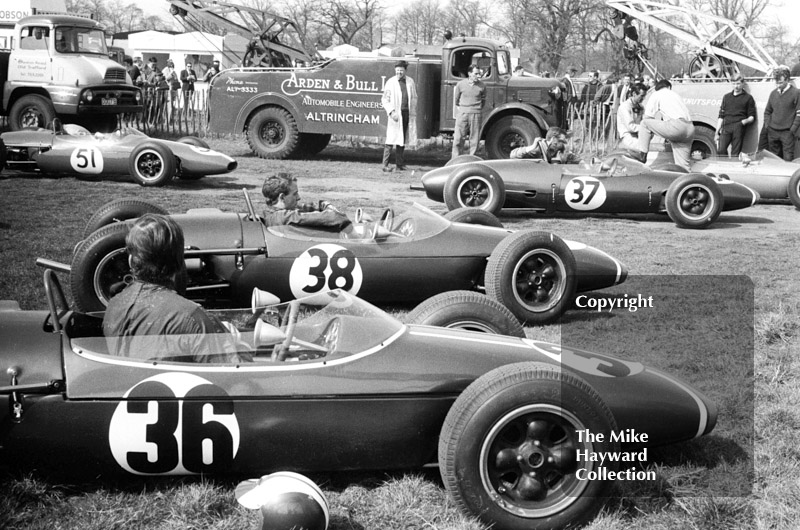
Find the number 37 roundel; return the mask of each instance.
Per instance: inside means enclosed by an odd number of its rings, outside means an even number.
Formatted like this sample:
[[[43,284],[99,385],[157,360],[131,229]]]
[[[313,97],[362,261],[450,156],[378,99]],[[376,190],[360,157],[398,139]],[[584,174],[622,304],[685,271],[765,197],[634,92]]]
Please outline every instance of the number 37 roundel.
[[[289,280],[291,292],[295,298],[302,298],[326,290],[341,289],[356,295],[359,291],[363,280],[363,273],[360,264],[352,251],[339,245],[331,244],[321,244],[310,248],[297,257],[291,267]]]

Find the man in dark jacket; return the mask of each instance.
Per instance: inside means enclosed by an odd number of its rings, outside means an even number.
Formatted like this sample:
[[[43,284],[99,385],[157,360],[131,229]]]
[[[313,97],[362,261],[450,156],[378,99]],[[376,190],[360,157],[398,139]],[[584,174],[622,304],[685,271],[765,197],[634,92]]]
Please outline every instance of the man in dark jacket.
[[[790,73],[788,67],[780,66],[774,72],[774,78],[776,82],[776,89],[771,92],[764,113],[764,124],[767,130],[767,138],[768,150],[788,161],[793,160],[795,136],[800,126],[800,91],[789,83]]]
[[[278,173],[267,177],[262,187],[262,192],[266,201],[266,208],[264,212],[264,222],[266,226],[285,225],[295,225],[325,228],[336,230],[341,230],[349,226],[352,222],[346,216],[330,204],[322,201],[319,210],[304,208],[305,212],[300,210],[300,198],[296,178],[286,173]]]
[[[719,154],[723,155],[727,153],[730,145],[730,155],[736,157],[740,154],[747,126],[754,122],[756,117],[756,106],[753,97],[743,90],[744,84],[743,77],[738,74],[733,77],[733,91],[724,95],[721,106],[717,125],[718,147]]]

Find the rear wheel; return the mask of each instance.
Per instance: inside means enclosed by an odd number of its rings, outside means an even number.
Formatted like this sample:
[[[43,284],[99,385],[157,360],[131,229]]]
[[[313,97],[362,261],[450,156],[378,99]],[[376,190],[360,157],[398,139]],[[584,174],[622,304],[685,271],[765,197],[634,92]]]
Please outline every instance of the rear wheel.
[[[705,228],[715,221],[722,211],[724,199],[719,185],[710,177],[700,174],[689,174],[678,178],[668,188],[665,199],[667,212],[669,216],[679,228]]]
[[[530,119],[520,116],[507,116],[500,119],[494,124],[491,127],[486,135],[486,148],[489,158],[494,159],[508,159],[512,150],[519,147],[524,147],[532,144],[534,139],[541,136],[541,131],[537,125]]]
[[[295,119],[288,111],[279,107],[271,106],[259,110],[250,120],[247,130],[247,140],[253,152],[259,157],[267,159],[284,159],[292,156],[297,152],[300,136]]]
[[[84,229],[83,236],[84,239],[88,238],[92,233],[101,228],[110,224],[140,217],[145,214],[152,213],[164,215],[169,215],[166,210],[154,204],[138,199],[118,199],[103,205],[91,216]]]
[[[115,223],[104,227],[94,233],[77,248],[71,264],[70,281],[71,290],[78,310],[85,312],[104,310],[110,299],[133,281],[128,262],[128,257],[125,247],[125,240],[130,228],[130,223]]]
[[[514,315],[505,307],[498,302],[480,293],[472,291],[449,291],[432,297],[424,301],[411,311],[406,318],[406,323],[461,329],[495,334],[506,335],[524,338],[526,336],[522,326]]]
[[[443,216],[451,222],[456,222],[494,227],[503,228],[502,222],[493,214],[480,208],[458,208],[448,212]]]
[[[445,167],[464,163],[473,162],[480,162],[484,160],[476,155],[464,154],[450,159],[445,165]]]
[[[792,176],[789,181],[787,192],[790,200],[796,208],[796,209],[800,209],[800,168]]]
[[[208,149],[210,149],[209,145],[203,139],[193,136],[185,136],[177,140],[178,143],[182,143],[193,146]]]
[[[561,316],[574,299],[577,284],[576,279],[576,263],[573,253],[562,239],[555,235],[547,232],[521,231],[506,237],[495,249],[490,256],[485,271],[485,282],[486,294],[508,307],[524,324],[541,325],[552,322]]]
[[[170,182],[175,174],[176,166],[175,159],[170,149],[161,143],[150,141],[146,141],[134,148],[129,159],[129,172],[134,181],[145,187],[158,187],[163,186]]]
[[[9,125],[12,131],[15,131],[27,128],[43,128],[55,118],[56,114],[52,102],[43,96],[35,94],[31,94],[19,98],[12,106],[9,113]]]
[[[691,152],[692,158],[700,158],[704,159],[717,155],[717,145],[714,136],[714,132],[706,127],[698,126],[695,129],[694,139],[692,143]]]
[[[588,383],[576,376],[545,363],[520,363],[502,366],[481,376],[460,395],[447,415],[440,434],[438,457],[442,479],[449,494],[462,512],[480,519],[484,524],[507,530],[529,530],[535,528],[563,528],[584,525],[600,510],[613,485],[613,481],[590,478],[600,466],[595,462],[577,458],[579,454],[617,454],[620,444],[608,440],[617,427],[613,415],[600,396]],[[579,431],[605,435],[590,441],[579,437]],[[607,462],[602,467],[615,472],[619,463]]]

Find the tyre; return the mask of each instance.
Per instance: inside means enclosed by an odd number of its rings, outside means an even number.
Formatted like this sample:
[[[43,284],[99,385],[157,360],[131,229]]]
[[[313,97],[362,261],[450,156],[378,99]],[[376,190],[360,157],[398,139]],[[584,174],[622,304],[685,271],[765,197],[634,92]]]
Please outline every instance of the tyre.
[[[43,128],[54,119],[56,115],[52,102],[44,96],[33,94],[20,97],[12,106],[9,113],[9,126],[12,131],[15,131],[27,128]]]
[[[103,311],[111,298],[132,281],[125,244],[125,239],[130,229],[130,222],[122,222],[108,225],[96,231],[77,248],[71,264],[70,285],[77,308],[81,312]]]
[[[508,159],[512,150],[518,147],[524,147],[532,144],[534,139],[542,136],[540,128],[530,119],[520,116],[507,116],[500,119],[492,125],[486,135],[486,151],[490,159]]]
[[[800,169],[795,171],[789,181],[787,192],[790,200],[795,207],[795,208],[800,210]]]
[[[576,291],[576,263],[573,253],[562,239],[550,232],[520,231],[507,237],[497,246],[488,259],[484,278],[486,294],[507,307],[525,324],[542,325],[558,319],[572,302]]]
[[[204,140],[198,137],[192,136],[186,136],[178,139],[177,142],[186,144],[201,148],[210,149],[208,143]]]
[[[489,298],[483,294],[472,291],[448,291],[432,297],[422,302],[407,315],[406,319],[407,323],[460,329],[525,338],[524,329],[515,316],[505,307],[495,300]]]
[[[5,169],[5,165],[7,156],[5,145],[3,140],[0,137],[0,174]]]
[[[300,133],[299,146],[297,150],[297,155],[308,156],[312,156],[317,154],[326,148],[329,143],[331,138],[331,134],[322,134]]]
[[[460,155],[456,157],[450,159],[445,165],[445,167],[451,166],[453,165],[471,162],[482,162],[483,160],[482,158],[476,155],[464,154],[466,155]]]
[[[261,158],[270,159],[283,159],[293,156],[297,151],[300,137],[295,119],[288,111],[279,107],[271,106],[259,110],[249,122],[246,135],[248,143],[255,154]]]
[[[150,187],[159,187],[168,184],[172,179],[176,170],[176,164],[174,156],[168,147],[158,142],[146,141],[134,148],[129,159],[129,172],[133,180],[143,186]]]
[[[611,432],[617,429],[612,413],[594,389],[579,377],[545,363],[519,363],[500,367],[485,374],[470,385],[457,399],[447,415],[440,434],[438,454],[440,471],[446,490],[462,512],[478,518],[486,525],[507,530],[529,530],[535,528],[563,528],[583,525],[594,517],[603,505],[613,486],[613,480],[589,480],[586,474],[599,469],[598,463],[578,461],[576,452],[616,454],[620,444],[609,441]],[[604,434],[602,442],[578,439],[578,431]],[[608,463],[602,467],[610,471],[617,471],[618,463]],[[578,474],[588,479],[579,481]]]
[[[717,219],[723,208],[723,197],[719,184],[710,177],[700,174],[688,174],[678,178],[668,188],[665,199],[667,214],[679,228],[705,228]]]
[[[145,214],[150,213],[154,213],[164,215],[169,215],[165,209],[145,201],[137,199],[118,199],[103,205],[91,216],[84,229],[83,235],[83,239],[88,238],[92,233],[106,225],[140,217]]]
[[[694,138],[692,143],[691,154],[693,158],[698,155],[704,159],[713,156],[717,155],[717,147],[714,136],[714,132],[707,127],[697,126],[695,130]]]
[[[466,165],[454,171],[448,178],[444,188],[444,200],[448,210],[454,210],[458,208],[471,207],[482,209],[496,215],[502,208],[505,202],[505,189],[503,181],[498,174],[485,165],[476,163]]]
[[[493,214],[483,209],[474,208],[458,208],[448,212],[443,216],[451,222],[456,222],[494,227],[503,228],[502,222]]]
[[[688,171],[683,167],[673,163],[666,163],[664,164],[660,164],[651,168],[651,169],[659,171],[665,171],[681,173],[688,173]]]

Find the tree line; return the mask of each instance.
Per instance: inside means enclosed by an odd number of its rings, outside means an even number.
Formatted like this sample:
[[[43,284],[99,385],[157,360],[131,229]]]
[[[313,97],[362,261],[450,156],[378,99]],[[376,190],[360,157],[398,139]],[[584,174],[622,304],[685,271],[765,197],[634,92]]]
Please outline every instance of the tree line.
[[[561,73],[571,66],[581,71],[592,70],[623,71],[628,68],[620,46],[609,31],[612,13],[603,0],[409,0],[399,8],[389,9],[390,0],[236,0],[242,5],[279,14],[295,21],[307,41],[321,49],[334,44],[350,44],[369,51],[383,44],[439,45],[446,30],[453,34],[491,38],[505,42],[521,51],[520,61],[531,71]],[[800,43],[791,39],[786,20],[768,20],[764,12],[774,0],[667,0],[676,5],[697,9],[732,20],[745,27],[779,63],[793,63],[800,51]],[[145,13],[135,4],[120,0],[66,0],[70,12],[93,16],[113,32],[145,30],[186,30],[177,19],[165,19]],[[694,49],[669,34],[635,21],[640,39],[649,49],[650,59],[663,76],[685,72]],[[204,27],[206,31],[224,33],[220,28]]]

